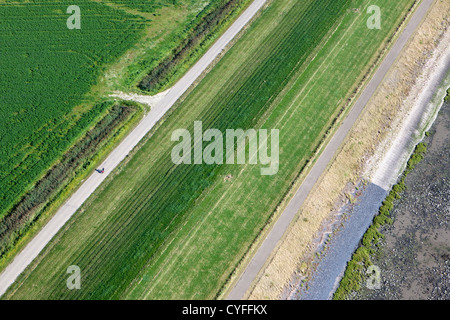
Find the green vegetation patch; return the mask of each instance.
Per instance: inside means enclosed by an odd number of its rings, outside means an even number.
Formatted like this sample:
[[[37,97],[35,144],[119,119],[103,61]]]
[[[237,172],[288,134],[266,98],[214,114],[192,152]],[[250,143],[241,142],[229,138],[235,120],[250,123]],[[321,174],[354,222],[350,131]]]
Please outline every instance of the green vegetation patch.
[[[164,88],[176,78],[176,75],[180,75],[180,66],[195,60],[202,48],[205,48],[216,36],[223,26],[229,19],[229,17],[237,13],[242,6],[248,2],[248,0],[230,0],[226,1],[221,1],[211,2],[210,6],[203,11],[208,13],[197,17],[178,37],[184,39],[166,58],[150,71],[150,73],[137,85],[140,89],[154,93]]]
[[[140,11],[149,13],[153,13],[158,10],[169,5],[178,5],[184,1],[176,0],[108,0],[104,2],[114,3],[126,7],[134,9],[138,9]],[[192,2],[194,0],[189,0]]]
[[[353,292],[360,290],[363,282],[366,278],[365,273],[368,267],[372,265],[370,256],[375,253],[379,247],[380,241],[384,236],[381,231],[381,227],[386,224],[392,224],[393,220],[391,219],[390,214],[394,206],[394,201],[400,198],[402,192],[406,189],[405,180],[408,175],[423,158],[427,150],[427,143],[420,142],[416,147],[407,164],[406,168],[398,181],[393,187],[379,209],[378,215],[374,217],[373,222],[364,235],[362,239],[360,247],[356,250],[348,264],[343,277],[340,282],[339,286],[334,294],[333,299],[338,300],[345,300]]]
[[[0,261],[5,258],[5,255],[13,248],[16,243],[26,232],[45,210],[52,204],[52,200],[81,172],[89,166],[93,158],[100,148],[105,145],[107,140],[128,120],[137,112],[137,107],[132,105],[114,105],[105,101],[105,106],[101,106],[87,112],[87,119],[95,109],[110,109],[108,113],[79,141],[65,153],[57,164],[52,167],[6,216],[0,219]]]
[[[446,92],[446,96],[444,97],[444,101],[448,103],[449,101],[450,103],[450,88],[448,88]]]
[[[66,23],[70,15],[65,12],[74,1],[53,1],[48,0],[21,4],[0,3],[0,95],[0,112],[2,116],[0,123],[0,218],[4,215],[45,171],[89,126],[105,110],[103,105],[96,104],[94,111],[88,111],[93,105],[86,96],[107,64],[111,63],[138,40],[146,22],[143,18],[131,15],[96,2],[84,0],[76,1],[81,10],[81,30],[68,30]],[[82,104],[83,108],[73,109]]]
[[[105,299],[128,298],[157,299],[191,298],[198,299],[217,297],[256,238],[317,148],[363,77],[367,75],[371,65],[413,1],[399,3],[388,0],[376,0],[376,4],[383,7],[385,28],[380,31],[368,30],[364,12],[373,1],[347,1],[319,0],[293,1],[279,0],[273,2],[249,28],[243,36],[182,103],[175,107],[167,119],[107,185],[81,211],[77,212],[68,229],[59,233],[47,252],[40,256],[33,268],[24,273],[5,297],[21,298],[28,297],[75,299]],[[275,176],[260,176],[260,165],[173,165],[171,151],[175,144],[170,139],[171,132],[182,127],[193,133],[193,122],[202,121],[204,130],[214,128],[218,130],[259,128],[280,129],[280,168]],[[82,274],[82,289],[70,291],[66,288],[67,268],[70,264],[79,266]],[[359,11],[352,10],[352,6],[359,7]]]

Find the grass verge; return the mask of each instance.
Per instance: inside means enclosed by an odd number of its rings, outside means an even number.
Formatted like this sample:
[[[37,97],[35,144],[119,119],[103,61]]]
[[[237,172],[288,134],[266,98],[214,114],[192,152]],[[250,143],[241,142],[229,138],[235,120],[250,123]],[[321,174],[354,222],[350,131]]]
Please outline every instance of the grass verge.
[[[34,295],[63,298],[145,298],[149,299],[180,298],[215,298],[264,225],[272,215],[291,183],[302,169],[352,93],[375,57],[409,3],[401,7],[388,1],[380,2],[387,8],[386,15],[390,28],[374,35],[367,30],[365,16],[340,3],[329,1],[312,2],[274,1],[250,27],[246,33],[180,105],[173,110],[160,129],[153,132],[151,137],[134,156],[82,211],[77,213],[68,227],[61,231],[49,247],[10,291],[15,298]],[[170,151],[174,145],[166,138],[177,128],[184,127],[192,131],[193,120],[202,120],[205,128],[278,128],[280,132],[280,171],[275,177],[260,177],[260,166],[174,166],[170,159]],[[67,292],[65,285],[65,267],[69,264],[78,264],[85,274],[85,289],[77,292]],[[342,84],[335,90],[329,90],[336,82]],[[38,288],[32,285],[36,280],[43,284]],[[361,6],[367,6],[367,1],[360,1]]]
[[[442,22],[448,14],[449,9],[444,2],[437,1],[434,5],[421,25],[366,107],[364,112],[347,137],[344,144],[327,170],[318,182],[306,200],[288,231],[255,284],[253,290],[248,293],[250,299],[284,299],[289,295],[290,289],[310,274],[311,261],[314,257],[315,246],[313,242],[324,223],[338,213],[339,208],[349,200],[343,194],[356,192],[355,188],[367,174],[368,162],[392,132],[394,136],[399,122],[408,111],[411,105],[403,103],[410,93],[415,83],[424,70],[425,63],[436,50],[437,46],[440,42],[448,24]]]
[[[98,122],[67,151],[61,158],[36,184],[7,215],[0,220],[0,273],[12,259],[34,235],[48,220],[54,212],[92,171],[120,140],[124,137],[125,133],[137,123],[143,113],[143,108],[137,104],[126,102],[120,104],[109,102],[102,103],[111,106],[102,108],[105,112],[99,117]]]
[[[372,264],[370,256],[375,253],[379,246],[379,240],[385,238],[381,232],[381,227],[386,224],[392,224],[390,213],[393,208],[396,199],[400,199],[402,192],[406,189],[405,180],[408,175],[423,158],[427,150],[427,145],[421,141],[416,147],[412,155],[408,161],[406,167],[399,180],[392,188],[379,210],[378,214],[373,220],[373,222],[364,235],[362,239],[361,244],[352,256],[351,260],[348,263],[344,275],[339,284],[339,286],[333,296],[333,300],[345,300],[351,293],[360,289],[362,284],[366,278],[366,271]]]

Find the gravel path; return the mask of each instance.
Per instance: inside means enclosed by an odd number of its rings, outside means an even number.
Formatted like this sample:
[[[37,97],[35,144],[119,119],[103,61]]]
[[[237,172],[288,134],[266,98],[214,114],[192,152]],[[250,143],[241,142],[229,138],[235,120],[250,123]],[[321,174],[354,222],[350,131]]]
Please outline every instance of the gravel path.
[[[402,173],[415,145],[422,139],[423,130],[427,130],[435,118],[437,111],[442,104],[442,98],[450,81],[450,47],[445,50],[437,50],[441,55],[429,61],[441,68],[431,68],[424,74],[425,80],[412,96],[415,98],[411,112],[403,120],[401,129],[396,133],[390,148],[381,160],[374,178],[358,199],[357,205],[350,209],[343,208],[349,217],[343,222],[343,226],[331,239],[327,245],[327,252],[316,262],[317,268],[308,284],[308,290],[302,288],[290,296],[294,299],[330,299],[350,259],[365,231],[370,225],[388,191]],[[448,130],[441,124],[439,133],[440,139],[431,148],[428,157],[434,159],[435,167],[428,166],[428,174],[418,169],[419,173],[413,172],[412,176],[416,177],[414,182],[409,182],[408,188],[415,191],[414,195],[405,192],[410,203],[397,223],[402,224],[390,231],[388,246],[390,251],[385,260],[375,264],[382,268],[383,275],[388,275],[385,288],[391,287],[383,295],[368,289],[363,290],[367,297],[393,299],[413,296],[418,297],[417,293],[426,280],[419,284],[410,282],[408,289],[400,290],[400,284],[404,284],[408,278],[405,270],[411,271],[408,276],[415,280],[418,271],[413,268],[417,264],[416,257],[431,255],[436,261],[435,271],[439,270],[446,276],[436,277],[435,282],[448,280],[449,263],[448,204],[448,154],[449,149]],[[447,294],[449,284],[435,284],[432,288],[445,288],[434,296]],[[448,121],[448,110],[443,110],[440,116]],[[424,239],[433,238],[424,246]],[[434,273],[423,267],[429,274],[428,278]],[[442,45],[446,46],[448,42],[443,40]],[[427,263],[431,262],[428,256]],[[444,212],[439,212],[439,208]]]
[[[200,76],[214,60],[217,57],[263,6],[267,0],[255,0],[213,45],[195,65],[183,76],[151,110],[137,126],[120,144],[107,158],[99,167],[106,169],[104,174],[93,173],[66,202],[57,212],[54,216],[45,226],[28,244],[15,258],[0,275],[0,297],[4,294],[8,288],[25,269],[38,255],[44,248],[47,244],[106,178],[111,171],[118,166],[121,162],[139,142],[153,127]]]
[[[383,228],[382,233],[386,236],[376,257],[372,257],[372,262],[379,267],[381,276],[381,288],[377,290],[370,290],[364,287],[352,299],[413,299],[450,300],[450,174],[449,167],[450,141],[450,104],[446,104],[441,110],[435,124],[431,130],[433,134],[424,141],[428,143],[428,150],[422,162],[418,164],[406,179],[407,190],[402,194],[402,198],[394,203],[394,208],[392,212],[394,223]]]

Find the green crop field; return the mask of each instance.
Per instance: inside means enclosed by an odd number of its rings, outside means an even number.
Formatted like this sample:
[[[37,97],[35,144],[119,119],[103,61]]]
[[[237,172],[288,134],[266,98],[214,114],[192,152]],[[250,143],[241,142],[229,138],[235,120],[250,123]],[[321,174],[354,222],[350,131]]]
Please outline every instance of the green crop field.
[[[87,102],[86,94],[99,76],[103,66],[111,62],[137,41],[144,26],[144,19],[86,0],[77,2],[83,9],[83,24],[81,30],[69,30],[66,25],[66,21],[70,15],[65,12],[71,1],[41,1],[37,3],[0,3],[0,110],[2,117],[0,124],[0,218],[18,198],[85,129],[103,111],[98,104],[94,114],[84,116],[88,110],[74,110],[75,107]]]
[[[15,243],[27,233],[25,226],[34,224],[41,214],[30,214],[49,199],[36,192],[36,186],[53,165],[57,165],[72,146],[104,115],[111,113],[114,104],[108,96],[114,90],[137,90],[136,83],[160,63],[173,57],[172,51],[183,46],[185,35],[192,34],[198,24],[224,4],[223,0],[197,1],[192,0],[136,1],[110,1],[82,0],[75,4],[80,8],[81,30],[67,28],[67,19],[72,15],[66,11],[74,3],[67,1],[0,1],[0,110],[2,117],[0,121],[0,270],[14,254]],[[17,214],[25,199],[34,206],[23,215]],[[189,66],[194,60],[190,58],[176,63],[180,70]],[[163,78],[168,84],[181,74],[172,72]],[[201,45],[191,46],[199,55],[207,44],[204,40]],[[233,0],[240,5],[233,7],[236,15],[247,0]],[[221,17],[220,24],[229,22],[226,18]],[[217,36],[212,31],[210,36]],[[105,132],[111,128],[104,128]]]
[[[302,1],[274,0],[243,36],[188,96],[178,105],[135,154],[72,219],[47,248],[8,291],[4,298],[98,299],[136,298],[140,299],[213,298],[218,296],[238,264],[287,193],[293,181],[314,153],[326,133],[370,68],[414,1],[366,0],[308,0]],[[204,129],[268,128],[280,130],[280,153],[278,174],[263,177],[260,173],[261,165],[173,165],[170,152],[175,144],[169,138],[175,129],[186,128],[192,133],[194,121],[202,121]],[[380,5],[383,13],[383,29],[370,31],[366,26],[368,5]],[[71,264],[81,268],[81,290],[67,290],[67,269]]]

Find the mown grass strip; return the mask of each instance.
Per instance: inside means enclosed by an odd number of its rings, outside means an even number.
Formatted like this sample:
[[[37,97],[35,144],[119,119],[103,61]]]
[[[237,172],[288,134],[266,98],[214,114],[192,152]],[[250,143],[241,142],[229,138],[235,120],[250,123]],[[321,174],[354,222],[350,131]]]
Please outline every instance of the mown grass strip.
[[[89,241],[90,245],[71,258],[83,264],[87,284],[94,286],[89,291],[89,298],[99,298],[114,297],[122,292],[129,284],[129,278],[133,279],[170,234],[184,220],[183,213],[193,207],[196,199],[211,185],[218,175],[221,168],[217,166],[200,165],[196,166],[174,166],[170,159],[170,150],[173,144],[163,142],[164,147],[163,154],[152,166],[152,171],[132,198],[125,199],[117,208],[110,223],[96,232],[97,241]],[[210,106],[198,119],[203,121],[204,128],[213,127],[222,130],[229,128],[249,128],[255,125],[257,120],[277,94],[282,90],[288,79],[286,75],[293,74],[292,69],[299,68],[302,60],[306,60],[309,51],[317,45],[333,23],[331,18],[341,11],[345,3],[322,1],[320,5],[297,5],[293,11],[289,11],[285,18],[287,28],[281,24],[271,35],[272,41],[267,43],[270,54],[252,69],[240,84],[231,91],[221,93],[222,103]],[[107,283],[96,276],[98,265],[102,265],[102,275],[111,280]],[[55,285],[54,295],[65,294],[64,289],[60,291],[60,286]],[[62,278],[56,278],[52,281],[59,282]],[[147,245],[141,245],[144,238]],[[117,239],[114,234],[122,234]],[[260,51],[266,57],[265,50]],[[305,16],[302,20],[299,13]],[[172,126],[180,124],[172,122]],[[108,259],[112,263],[105,264]],[[121,247],[120,253],[116,248]],[[186,182],[180,186],[181,181]],[[89,262],[87,266],[83,261]]]
[[[376,54],[379,47],[394,28],[408,3],[401,7],[383,0],[389,28],[375,35],[367,31],[364,17],[348,11],[347,2],[323,1],[275,1],[248,30],[242,38],[179,106],[173,110],[165,122],[130,160],[125,168],[99,192],[83,213],[78,212],[67,229],[59,234],[46,253],[41,256],[33,272],[25,274],[11,290],[15,298],[37,295],[54,298],[190,298],[213,298],[276,208],[291,183],[320,142],[345,98],[355,90],[355,79]],[[258,166],[174,166],[170,159],[170,152],[174,144],[169,141],[170,133],[179,128],[186,128],[192,133],[193,120],[202,120],[205,128],[274,128],[278,125],[282,136],[279,173],[273,177],[261,177]],[[65,268],[72,264],[80,265],[86,286],[78,292],[67,292]],[[310,55],[345,14],[344,23],[311,63]],[[276,99],[286,87],[289,93],[282,103]],[[222,179],[229,174],[234,178],[229,184]],[[330,90],[335,83],[340,83],[339,90]],[[307,85],[305,94],[296,94]],[[368,1],[360,1],[358,5],[365,7]],[[31,286],[36,281],[42,283],[40,287]],[[346,45],[340,43],[342,36]]]
[[[0,217],[5,216],[27,191],[31,189],[34,185],[68,148],[96,121],[96,117],[105,110],[95,110],[96,102],[86,96],[106,66],[120,56],[139,39],[146,23],[145,19],[122,12],[92,1],[82,0],[76,4],[83,8],[83,30],[69,30],[66,25],[66,21],[69,16],[65,10],[74,3],[67,1],[47,1],[27,3],[18,1],[14,2],[0,3],[0,13],[2,20],[0,27],[0,56],[0,107],[2,118],[0,125]]]
[[[142,113],[142,108],[133,104],[117,104],[109,102],[105,102],[95,110],[107,110],[97,123],[76,143],[62,156],[61,160],[50,169],[7,215],[0,220],[0,259],[2,266],[11,255],[11,250],[29,230],[44,212],[48,211],[58,197],[63,193],[67,193],[65,189],[81,175],[85,175],[87,169],[92,170],[92,165],[98,161],[98,155],[104,153],[106,147],[122,130],[124,126],[136,120],[137,116]]]

